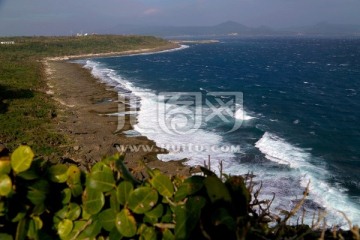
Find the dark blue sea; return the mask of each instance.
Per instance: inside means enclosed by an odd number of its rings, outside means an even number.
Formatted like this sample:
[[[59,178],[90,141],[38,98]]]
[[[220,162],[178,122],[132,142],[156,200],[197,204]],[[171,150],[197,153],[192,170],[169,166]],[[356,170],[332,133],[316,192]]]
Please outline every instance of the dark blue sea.
[[[218,172],[218,162],[222,159],[224,172],[231,174],[245,174],[252,171],[256,176],[254,180],[263,181],[262,198],[271,198],[275,192],[274,211],[291,209],[302,196],[305,187],[310,180],[310,194],[304,207],[307,211],[308,221],[312,220],[312,213],[321,210],[327,210],[327,224],[345,223],[339,211],[343,211],[354,222],[360,225],[360,39],[328,39],[290,38],[248,39],[222,39],[217,44],[192,44],[177,50],[158,53],[106,58],[90,59],[86,61],[85,66],[92,69],[93,74],[107,83],[116,87],[120,93],[129,95],[137,100],[131,101],[140,107],[140,111],[128,111],[129,115],[135,112],[139,123],[133,127],[137,134],[145,135],[154,140],[159,146],[168,148],[170,154],[159,155],[160,159],[164,160],[189,158],[187,164],[193,165],[202,164],[210,156],[213,169]]]

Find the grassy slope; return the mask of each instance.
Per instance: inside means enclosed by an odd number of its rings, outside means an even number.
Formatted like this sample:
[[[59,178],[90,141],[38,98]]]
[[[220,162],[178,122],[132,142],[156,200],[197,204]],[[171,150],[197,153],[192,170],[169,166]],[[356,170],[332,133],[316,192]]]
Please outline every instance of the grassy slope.
[[[51,126],[52,118],[56,115],[56,111],[54,103],[44,92],[45,85],[44,74],[40,60],[45,57],[51,57],[95,53],[101,53],[159,47],[167,45],[167,41],[153,37],[133,36],[114,36],[110,35],[102,36],[73,37],[26,37],[0,38],[0,41],[15,41],[15,45],[0,45],[0,142],[6,143],[9,148],[13,149],[18,145],[25,142],[32,146],[36,153],[44,156],[48,156],[54,153],[60,153],[57,147],[65,141],[64,137],[55,131]]]

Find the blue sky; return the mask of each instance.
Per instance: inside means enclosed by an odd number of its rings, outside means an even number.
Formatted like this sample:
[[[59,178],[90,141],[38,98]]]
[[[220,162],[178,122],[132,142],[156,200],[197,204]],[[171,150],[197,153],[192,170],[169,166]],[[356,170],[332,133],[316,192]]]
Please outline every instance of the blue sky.
[[[232,20],[250,26],[258,26],[265,25],[276,28],[316,24],[320,22],[360,24],[360,0],[49,0],[0,0],[0,35],[56,34],[69,34],[81,31],[94,31],[111,28],[119,24],[162,25],[188,26],[193,25],[214,25],[228,20]]]

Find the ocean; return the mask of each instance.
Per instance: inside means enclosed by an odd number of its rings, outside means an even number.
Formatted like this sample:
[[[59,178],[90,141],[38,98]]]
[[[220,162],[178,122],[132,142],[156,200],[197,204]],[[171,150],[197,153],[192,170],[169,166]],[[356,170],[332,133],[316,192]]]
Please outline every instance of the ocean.
[[[314,213],[325,209],[328,213],[326,220],[329,225],[338,224],[345,226],[346,222],[339,211],[343,212],[355,223],[360,224],[360,79],[360,39],[288,38],[257,38],[235,39],[221,39],[218,44],[193,44],[174,50],[157,53],[83,60],[82,63],[104,82],[115,87],[123,95],[130,97],[132,110],[126,113],[135,115],[138,122],[130,134],[144,135],[153,140],[160,146],[169,150],[170,154],[159,154],[159,158],[164,161],[188,158],[186,164],[193,165],[203,164],[210,157],[214,171],[218,171],[218,162],[223,161],[223,172],[234,175],[254,172],[256,181],[263,181],[262,198],[270,200],[275,193],[275,200],[272,207],[275,214],[282,209],[290,210],[302,196],[305,187],[310,180],[310,194],[304,205],[307,213],[306,222],[310,224]]]

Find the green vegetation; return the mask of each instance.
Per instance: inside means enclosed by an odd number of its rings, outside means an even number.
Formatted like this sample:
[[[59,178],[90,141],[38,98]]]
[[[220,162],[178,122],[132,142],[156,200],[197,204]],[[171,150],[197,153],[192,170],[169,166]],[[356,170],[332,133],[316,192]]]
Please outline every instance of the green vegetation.
[[[41,60],[46,57],[57,57],[67,55],[72,55],[96,53],[117,52],[122,51],[165,46],[169,44],[167,41],[153,37],[133,36],[112,36],[110,35],[102,36],[92,35],[94,36],[72,37],[24,37],[0,38],[0,42],[10,41],[14,41],[16,44],[6,45],[0,45],[0,142],[6,143],[9,148],[13,149],[21,143],[25,142],[32,146],[37,153],[44,156],[61,155],[61,152],[58,146],[65,142],[64,137],[55,131],[51,126],[52,118],[56,117],[56,109],[53,102],[45,93],[46,85]]]
[[[92,35],[79,37],[74,36],[70,37],[24,37],[4,38],[0,38],[0,41],[13,41],[16,43],[12,45],[0,45],[2,56],[10,56],[15,59],[19,60],[25,57],[29,57],[33,59],[40,59],[44,57],[49,57],[66,56],[84,54],[90,54],[112,52],[116,52],[163,46],[167,45],[169,41],[149,36],[131,36],[109,35]]]
[[[10,157],[6,154],[0,157],[0,239],[77,239],[247,239],[359,239],[359,229],[355,226],[349,232],[319,230],[315,231],[307,225],[290,226],[285,223],[299,208],[305,198],[296,207],[281,218],[270,213],[269,208],[271,201],[258,201],[259,190],[254,190],[254,182],[239,176],[217,176],[207,168],[202,168],[203,174],[186,178],[178,177],[170,178],[159,171],[147,168],[148,178],[139,180],[134,178],[123,163],[124,154],[106,158],[96,164],[87,172],[81,170],[75,165],[56,164],[52,165],[40,159],[34,159],[34,154],[29,146],[19,146]],[[270,227],[269,222],[274,223]]]

